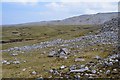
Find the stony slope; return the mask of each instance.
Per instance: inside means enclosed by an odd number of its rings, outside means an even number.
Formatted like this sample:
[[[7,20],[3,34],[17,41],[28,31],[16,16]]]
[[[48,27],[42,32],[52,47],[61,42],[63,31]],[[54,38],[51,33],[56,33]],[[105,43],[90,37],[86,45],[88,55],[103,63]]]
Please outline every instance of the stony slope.
[[[108,21],[101,25],[100,25],[102,28],[102,32],[109,31],[114,31],[114,32],[118,31],[119,27],[120,27],[119,23],[120,21],[120,17],[116,17],[118,18],[113,18],[112,20]]]

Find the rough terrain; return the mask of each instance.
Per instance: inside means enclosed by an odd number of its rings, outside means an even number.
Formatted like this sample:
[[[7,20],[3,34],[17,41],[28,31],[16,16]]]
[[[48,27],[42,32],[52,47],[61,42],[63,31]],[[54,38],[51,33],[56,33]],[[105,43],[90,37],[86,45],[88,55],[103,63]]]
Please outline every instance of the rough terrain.
[[[6,28],[4,29],[13,35],[9,36],[5,33],[3,32],[4,36],[2,37],[6,40],[9,40],[14,37],[18,38],[19,37],[23,39],[24,40],[20,42],[14,42],[3,44],[3,48],[1,51],[3,55],[2,63],[3,65],[3,77],[8,78],[12,77],[19,78],[24,77],[33,78],[67,78],[71,79],[76,78],[76,79],[83,78],[114,78],[119,79],[120,77],[120,60],[119,50],[118,47],[119,47],[118,42],[118,37],[119,23],[120,19],[119,17],[111,19],[103,24],[89,26],[91,25],[77,26],[58,26],[51,27],[49,26],[44,28],[48,30],[48,29],[52,31],[48,32],[47,33],[45,29],[44,32],[40,32],[40,34],[34,32],[34,33],[30,35],[37,34],[37,36],[33,37],[32,36],[32,40],[28,40],[28,42],[24,41],[25,39],[29,37],[28,33],[22,32],[23,31],[27,29],[29,29],[29,33],[31,33],[31,27],[17,27],[14,32],[10,30],[11,28]],[[33,30],[37,30],[39,28],[35,29],[33,27]],[[20,34],[26,34],[21,36]],[[43,28],[38,27],[41,29]],[[45,38],[42,37],[44,36]]]

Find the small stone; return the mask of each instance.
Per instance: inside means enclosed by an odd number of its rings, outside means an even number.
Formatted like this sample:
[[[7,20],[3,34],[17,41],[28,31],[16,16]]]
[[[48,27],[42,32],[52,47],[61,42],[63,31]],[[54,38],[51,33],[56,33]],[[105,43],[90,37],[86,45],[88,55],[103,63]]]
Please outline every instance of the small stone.
[[[54,70],[52,69],[48,71],[51,73],[53,73]]]
[[[110,70],[107,70],[106,73],[107,75],[110,74]]]
[[[82,68],[86,66],[84,65],[79,66]]]
[[[57,70],[53,69],[52,69],[50,70],[49,71],[49,72],[55,75],[57,74],[58,76],[59,72]]]
[[[25,63],[28,61],[23,61]]]
[[[90,68],[86,67],[84,68],[83,68],[75,70],[71,70],[70,72],[84,72],[90,70],[88,69]]]
[[[114,61],[114,60],[110,58],[109,61]]]
[[[85,59],[81,58],[77,58],[76,57],[75,62],[81,61],[85,61]]]
[[[111,66],[114,64],[111,62],[110,62],[106,65]]]
[[[100,72],[97,72],[98,75]]]
[[[6,62],[7,65],[10,65],[10,62]]]
[[[30,74],[36,75],[37,73],[38,72],[34,71]]]
[[[113,69],[112,74],[118,74],[119,73],[117,69]]]
[[[14,64],[20,64],[20,61],[13,61]]]
[[[47,77],[50,78],[52,78],[52,76]]]
[[[73,70],[75,70],[76,69],[74,65],[70,67],[70,71]]]
[[[101,57],[99,56],[95,56],[94,59],[101,60]]]
[[[85,76],[89,76],[90,75],[86,73]]]
[[[22,70],[22,71],[26,71],[26,68],[25,68],[23,69]]]
[[[60,73],[56,70],[54,70],[54,75],[58,74],[57,75]]]
[[[115,62],[118,62],[118,59],[116,59]]]
[[[10,55],[14,56],[17,56],[19,54],[16,53],[14,53]]]
[[[95,74],[96,72],[96,70],[92,70],[92,73]]]
[[[99,71],[102,72],[102,70]]]
[[[2,63],[2,64],[6,64],[7,62],[7,60],[3,60]]]
[[[89,69],[86,65],[85,69],[89,70]]]
[[[69,57],[65,56],[64,59],[67,59]]]
[[[60,68],[61,69],[63,69],[67,66],[62,65]]]

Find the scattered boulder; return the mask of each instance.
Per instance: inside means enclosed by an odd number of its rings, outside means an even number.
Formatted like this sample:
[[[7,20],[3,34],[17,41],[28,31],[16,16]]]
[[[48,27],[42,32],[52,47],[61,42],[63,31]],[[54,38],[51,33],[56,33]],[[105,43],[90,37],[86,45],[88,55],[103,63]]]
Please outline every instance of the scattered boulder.
[[[55,56],[61,58],[67,59],[67,55],[70,53],[68,49],[66,48],[62,48],[57,51],[54,51],[53,49],[53,51],[49,53],[48,57],[54,57]]]

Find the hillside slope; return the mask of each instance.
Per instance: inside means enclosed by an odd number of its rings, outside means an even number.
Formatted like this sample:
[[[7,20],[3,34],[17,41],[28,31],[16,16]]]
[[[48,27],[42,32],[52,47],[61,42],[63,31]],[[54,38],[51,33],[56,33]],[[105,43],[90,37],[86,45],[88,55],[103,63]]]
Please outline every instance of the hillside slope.
[[[10,25],[13,26],[31,26],[35,25],[33,26],[47,25],[94,25],[103,24],[103,23],[119,16],[117,15],[120,13],[116,12],[113,12],[109,13],[102,13],[92,14],[84,15],[76,16],[68,18],[61,20],[54,20],[48,21],[34,22],[26,23],[15,25]],[[10,26],[8,25],[5,25],[2,27],[6,26]]]

